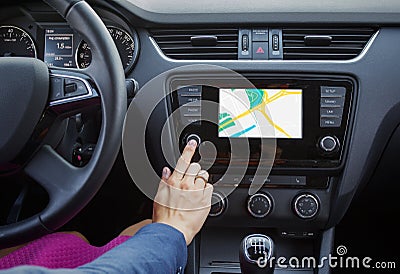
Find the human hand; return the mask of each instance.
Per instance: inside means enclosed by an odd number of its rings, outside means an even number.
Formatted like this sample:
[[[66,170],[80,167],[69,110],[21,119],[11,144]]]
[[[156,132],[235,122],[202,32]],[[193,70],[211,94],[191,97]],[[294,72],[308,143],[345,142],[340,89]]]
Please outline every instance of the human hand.
[[[205,170],[201,170],[201,166],[197,163],[190,163],[197,147],[196,140],[189,141],[177,163],[176,167],[172,175],[170,169],[166,167],[163,169],[162,178],[159,185],[158,191],[155,198],[153,210],[153,222],[165,223],[177,229],[182,232],[185,238],[187,245],[189,245],[194,237],[200,230],[204,223],[210,210],[211,204],[211,197],[213,190],[213,186],[208,183],[209,174]]]

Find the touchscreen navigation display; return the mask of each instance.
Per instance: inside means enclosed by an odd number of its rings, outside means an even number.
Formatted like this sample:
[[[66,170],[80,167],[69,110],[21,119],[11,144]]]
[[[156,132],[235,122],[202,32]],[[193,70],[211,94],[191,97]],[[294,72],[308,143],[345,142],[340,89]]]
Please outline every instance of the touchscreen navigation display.
[[[227,89],[219,89],[218,137],[243,138],[277,138],[298,139],[302,139],[302,111],[302,89],[260,89],[231,88]]]

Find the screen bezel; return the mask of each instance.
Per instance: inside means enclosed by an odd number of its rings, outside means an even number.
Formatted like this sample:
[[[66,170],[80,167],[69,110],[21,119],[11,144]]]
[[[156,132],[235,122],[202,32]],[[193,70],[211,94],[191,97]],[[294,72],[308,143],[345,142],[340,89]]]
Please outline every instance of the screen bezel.
[[[317,168],[328,169],[340,167],[344,153],[346,132],[349,126],[351,101],[354,95],[355,82],[349,77],[331,77],[319,76],[312,77],[296,76],[250,75],[245,76],[256,88],[291,88],[303,90],[303,139],[277,139],[277,156],[274,164],[274,168],[285,168],[302,169]],[[347,91],[345,101],[342,124],[339,128],[320,128],[320,86],[341,86],[345,87]],[[219,138],[215,126],[210,125],[206,122],[197,123],[189,126],[183,125],[177,120],[174,120],[174,125],[177,134],[183,129],[182,134],[178,135],[181,150],[183,148],[187,134],[195,133],[201,136],[203,141],[207,140],[213,142],[219,150],[225,152],[225,155],[219,154],[213,168],[224,168],[229,161],[229,138]],[[318,141],[320,137],[327,135],[335,135],[338,139],[340,143],[340,148],[333,153],[327,154],[322,153],[318,146]],[[185,86],[189,86],[194,84],[199,85],[200,81],[193,83],[193,78],[189,79],[175,77],[169,82],[171,90],[175,90],[179,87]],[[202,91],[202,99],[212,101],[218,103],[218,89],[208,86],[203,86]],[[176,92],[173,92],[170,97],[170,111],[178,111],[179,105]],[[242,87],[233,79],[218,79],[217,83],[224,83],[223,87]],[[257,153],[260,142],[260,138],[249,138],[250,150]],[[249,161],[251,165],[257,165],[257,157],[252,157]],[[218,110],[214,114],[217,118]]]

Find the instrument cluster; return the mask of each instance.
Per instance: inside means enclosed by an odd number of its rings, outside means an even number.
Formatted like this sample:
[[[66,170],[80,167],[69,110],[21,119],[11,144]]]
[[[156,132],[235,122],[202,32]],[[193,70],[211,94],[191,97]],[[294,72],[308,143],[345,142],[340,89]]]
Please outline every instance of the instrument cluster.
[[[92,55],[92,46],[84,40],[65,23],[59,22],[50,23],[34,22],[27,22],[31,19],[22,16],[16,20],[7,21],[4,23],[0,22],[0,57],[27,57],[38,58],[42,60],[50,67],[73,68],[85,69],[91,65]],[[132,69],[138,56],[139,48],[139,43],[138,36],[135,30],[128,27],[128,25],[123,26],[112,21],[108,20],[104,20],[108,30],[118,50],[125,73],[129,73]]]

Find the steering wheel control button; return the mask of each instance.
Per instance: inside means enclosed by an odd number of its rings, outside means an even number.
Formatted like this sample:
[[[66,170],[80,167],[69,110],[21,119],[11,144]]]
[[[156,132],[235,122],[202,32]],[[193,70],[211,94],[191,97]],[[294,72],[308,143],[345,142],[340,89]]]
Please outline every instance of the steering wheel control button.
[[[66,103],[79,100],[88,98],[93,96],[93,92],[90,85],[87,80],[78,76],[66,75],[54,73],[50,75],[50,105],[54,105]]]
[[[326,136],[322,138],[321,138],[319,142],[319,145],[320,149],[326,153],[330,153],[335,151],[337,150],[339,146],[339,142],[337,138],[333,136]]]
[[[294,200],[293,205],[295,214],[299,217],[303,219],[309,219],[315,217],[319,210],[319,202],[317,198],[312,194],[299,194]]]
[[[64,88],[63,90],[64,83],[63,78],[59,77],[50,77],[50,100],[53,101],[60,100],[64,98]]]
[[[195,140],[197,142],[197,146],[199,146],[201,142],[201,139],[199,135],[195,134],[190,134],[186,139],[186,143],[187,143],[191,140]]]
[[[223,196],[223,195],[217,192],[215,192],[212,194],[211,201],[211,208],[209,214],[209,216],[214,217],[220,216],[225,210],[227,205],[227,201]]]
[[[72,79],[66,78],[64,81],[64,89],[65,97],[74,97],[84,95],[89,93],[83,81],[76,79]]]
[[[249,213],[253,216],[257,218],[263,218],[267,216],[270,212],[272,208],[272,201],[271,199],[267,194],[263,193],[257,193],[253,195],[248,199],[247,208]]]

